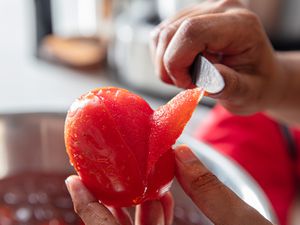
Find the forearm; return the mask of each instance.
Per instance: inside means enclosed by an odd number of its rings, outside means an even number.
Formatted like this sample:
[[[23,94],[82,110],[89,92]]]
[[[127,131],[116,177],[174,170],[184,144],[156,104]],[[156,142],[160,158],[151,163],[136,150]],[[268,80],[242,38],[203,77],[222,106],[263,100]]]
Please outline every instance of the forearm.
[[[282,82],[282,90],[277,90],[280,92],[282,91],[281,98],[277,105],[273,108],[268,110],[268,114],[283,122],[293,125],[300,126],[300,51],[293,52],[278,52],[277,56],[279,63],[282,67],[283,71]]]

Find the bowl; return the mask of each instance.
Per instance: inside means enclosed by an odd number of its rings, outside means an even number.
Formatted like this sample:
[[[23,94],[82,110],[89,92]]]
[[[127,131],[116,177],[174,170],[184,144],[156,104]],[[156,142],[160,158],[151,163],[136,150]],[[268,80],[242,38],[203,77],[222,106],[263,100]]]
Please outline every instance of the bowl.
[[[40,224],[35,221],[43,221],[52,219],[65,221],[63,224],[78,224],[78,221],[72,213],[72,203],[71,203],[64,186],[64,178],[69,174],[74,173],[65,151],[63,135],[65,113],[19,113],[15,114],[0,114],[0,222],[9,215],[15,220],[27,220],[24,222],[33,221],[29,224]],[[222,155],[209,146],[187,135],[184,134],[179,138],[178,143],[184,143],[190,146],[195,153],[212,172],[247,203],[258,210],[261,214],[273,223],[277,223],[277,219],[271,206],[264,193],[255,181],[244,170],[231,160]],[[191,201],[184,193],[175,180],[172,188],[175,198],[175,220],[174,224],[212,224],[195,206]],[[7,210],[3,214],[3,208]],[[28,203],[31,207],[27,207]],[[27,191],[24,195],[24,190]]]

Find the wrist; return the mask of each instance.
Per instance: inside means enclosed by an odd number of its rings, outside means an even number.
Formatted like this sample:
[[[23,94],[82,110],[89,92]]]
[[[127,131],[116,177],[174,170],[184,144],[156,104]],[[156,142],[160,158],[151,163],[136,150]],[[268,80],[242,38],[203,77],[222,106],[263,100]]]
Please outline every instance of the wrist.
[[[272,59],[264,62],[263,69],[259,74],[261,80],[261,84],[260,88],[262,89],[261,95],[262,99],[262,103],[261,110],[264,111],[272,110],[276,108],[282,104],[284,97],[285,91],[287,87],[287,83],[286,74],[287,74],[286,67],[278,54],[274,52],[272,57],[267,58]]]
[[[290,78],[289,65],[289,61],[287,61],[284,55],[284,53],[278,52],[275,53],[276,64],[277,66],[276,71],[273,71],[278,75],[273,78],[275,79],[274,81],[277,85],[277,90],[274,90],[279,94],[275,95],[277,99],[277,104],[273,106],[276,108],[285,106],[285,100],[287,97],[288,89],[290,85]]]
[[[273,100],[271,104],[270,103],[266,109],[266,113],[272,117],[276,119],[282,120],[282,122],[286,122],[286,121],[282,119],[280,115],[282,111],[286,111],[284,110],[289,107],[288,104],[289,104],[287,100],[289,98],[288,93],[289,95],[289,90],[288,90],[291,86],[291,78],[290,74],[292,73],[291,68],[290,61],[286,58],[286,53],[282,52],[276,52],[275,55],[275,64],[276,66],[274,70],[273,69],[274,76],[272,76],[273,81],[272,82],[272,93],[271,91],[269,97],[272,101]]]

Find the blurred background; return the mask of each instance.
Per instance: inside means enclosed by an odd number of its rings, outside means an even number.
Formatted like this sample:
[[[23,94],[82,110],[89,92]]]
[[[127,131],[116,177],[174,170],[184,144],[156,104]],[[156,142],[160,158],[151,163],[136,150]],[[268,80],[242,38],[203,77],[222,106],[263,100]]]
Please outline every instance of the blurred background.
[[[95,87],[114,84],[110,82],[117,82],[125,86],[160,98],[173,96],[178,90],[168,85],[164,85],[155,75],[148,48],[149,32],[163,19],[167,18],[183,7],[202,0],[75,0],[50,0],[30,1],[26,2],[15,0],[8,1],[2,0],[0,4],[1,16],[1,45],[0,60],[2,69],[0,87],[1,92],[0,99],[0,111],[32,110],[66,110],[75,97]],[[300,7],[299,0],[267,0],[263,1],[252,0],[248,2],[250,8],[259,14],[276,49],[298,49],[300,45],[299,41],[300,31],[300,17],[297,11]]]
[[[113,80],[140,91],[159,97],[166,97],[174,95],[178,89],[162,84],[155,75],[148,48],[149,32],[163,19],[167,18],[183,7],[201,0],[97,0],[45,0],[24,2],[15,0],[9,1],[1,0],[1,50],[0,57],[2,70],[0,88],[3,93],[0,97],[1,111],[30,110],[45,110],[45,106],[49,110],[65,110],[75,97],[94,87],[105,85],[105,81],[109,82]],[[295,49],[299,48],[300,24],[300,17],[297,11],[300,7],[299,1],[295,0],[280,1],[276,0],[251,0],[248,4],[253,10],[259,14],[276,49]]]
[[[93,88],[104,86],[118,86],[132,90],[141,95],[155,108],[164,103],[181,90],[162,83],[155,74],[148,47],[150,31],[164,19],[168,18],[184,7],[202,0],[34,0],[30,1],[12,0],[0,0],[0,131],[0,225],[21,224],[39,224],[32,221],[39,220],[46,224],[80,224],[72,211],[72,205],[62,184],[63,177],[49,175],[42,186],[36,184],[46,177],[31,171],[40,171],[66,173],[71,172],[63,148],[63,118],[68,108],[74,99]],[[275,49],[280,50],[295,50],[300,48],[300,0],[248,0],[247,5],[260,16]],[[186,133],[191,136],[215,102],[209,99],[204,99],[187,127]],[[46,209],[29,209],[24,206],[25,198],[32,204],[46,205]],[[62,220],[50,220],[56,215],[60,215],[56,207],[65,213]],[[25,175],[18,175],[22,171],[29,172]]]

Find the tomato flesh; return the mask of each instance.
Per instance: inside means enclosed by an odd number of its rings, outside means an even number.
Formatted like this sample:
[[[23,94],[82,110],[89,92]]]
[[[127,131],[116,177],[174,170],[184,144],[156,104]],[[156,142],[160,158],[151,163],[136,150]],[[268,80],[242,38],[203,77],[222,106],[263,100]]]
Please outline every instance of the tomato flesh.
[[[139,204],[147,200],[159,198],[169,188],[174,175],[174,154],[172,150],[172,146],[181,133],[185,125],[190,118],[199,100],[200,93],[198,89],[187,90],[178,95],[166,105],[161,107],[154,112],[146,101],[140,97],[123,89],[112,87],[108,87],[93,90],[77,99],[72,105],[68,113],[65,124],[65,140],[67,152],[71,162],[84,183],[97,199],[107,205],[121,207]]]

